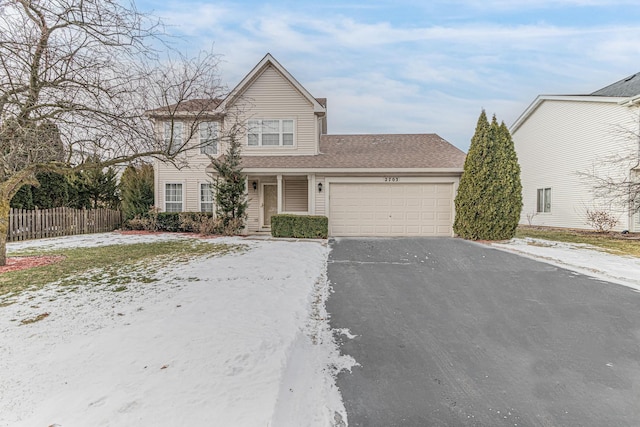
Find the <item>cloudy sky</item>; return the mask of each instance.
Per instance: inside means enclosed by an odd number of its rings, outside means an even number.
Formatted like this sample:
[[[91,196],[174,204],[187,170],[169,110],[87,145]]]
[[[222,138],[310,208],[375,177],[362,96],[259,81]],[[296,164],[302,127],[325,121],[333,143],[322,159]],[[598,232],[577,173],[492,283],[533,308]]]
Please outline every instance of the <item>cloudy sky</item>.
[[[172,34],[180,36],[179,49],[192,55],[203,49],[212,49],[221,55],[220,77],[231,89],[268,51],[304,86],[315,96],[328,98],[329,133],[437,133],[466,152],[481,109],[510,125],[539,94],[586,94],[640,71],[640,3],[636,0],[388,0],[355,1],[345,0],[259,2],[251,1],[137,0],[137,6],[162,18]]]

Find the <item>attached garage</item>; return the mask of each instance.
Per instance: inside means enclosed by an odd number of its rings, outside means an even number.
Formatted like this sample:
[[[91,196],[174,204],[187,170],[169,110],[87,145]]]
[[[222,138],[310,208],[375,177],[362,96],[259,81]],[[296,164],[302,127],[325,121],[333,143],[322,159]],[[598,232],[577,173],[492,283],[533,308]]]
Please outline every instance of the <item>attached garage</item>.
[[[321,135],[318,155],[283,155],[245,156],[242,161],[243,171],[247,176],[248,188],[248,232],[270,231],[265,210],[270,207],[276,213],[289,213],[327,216],[329,221],[329,236],[376,237],[427,236],[453,237],[454,199],[463,169],[465,154],[435,134],[405,134],[399,135],[384,134],[380,135]],[[290,202],[292,188],[296,194],[294,210]],[[269,204],[264,193],[268,189],[273,198]]]
[[[329,236],[452,236],[454,183],[416,183],[386,182],[384,183],[331,183],[329,190]]]

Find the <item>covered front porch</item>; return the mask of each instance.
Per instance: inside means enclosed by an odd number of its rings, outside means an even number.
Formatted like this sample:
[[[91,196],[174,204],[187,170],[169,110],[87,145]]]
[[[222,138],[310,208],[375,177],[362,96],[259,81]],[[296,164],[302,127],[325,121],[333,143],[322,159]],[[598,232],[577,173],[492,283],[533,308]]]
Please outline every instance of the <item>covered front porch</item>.
[[[276,214],[287,213],[301,215],[316,215],[316,193],[322,193],[322,182],[317,181],[315,174],[253,174],[247,176],[247,194],[248,206],[247,229],[248,233],[264,231],[271,231],[271,217]]]

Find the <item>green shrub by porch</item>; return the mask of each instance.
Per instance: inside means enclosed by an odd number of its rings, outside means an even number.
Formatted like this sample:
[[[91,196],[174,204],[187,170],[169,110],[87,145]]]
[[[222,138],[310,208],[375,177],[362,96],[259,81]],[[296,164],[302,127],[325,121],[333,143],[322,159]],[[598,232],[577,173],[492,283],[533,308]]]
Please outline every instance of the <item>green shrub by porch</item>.
[[[314,216],[285,214],[280,214],[271,216],[271,233],[273,237],[313,238],[327,238],[328,234],[328,218],[325,216]]]

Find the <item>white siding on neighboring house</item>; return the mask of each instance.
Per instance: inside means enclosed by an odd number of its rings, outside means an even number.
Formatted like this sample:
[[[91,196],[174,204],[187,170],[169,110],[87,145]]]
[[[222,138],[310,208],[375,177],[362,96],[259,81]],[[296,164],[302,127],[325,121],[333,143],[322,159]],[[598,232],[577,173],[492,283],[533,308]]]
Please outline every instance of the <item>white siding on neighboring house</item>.
[[[314,113],[312,104],[283,76],[276,69],[270,65],[254,80],[230,109],[239,111],[241,119],[276,120],[293,120],[294,145],[273,147],[263,146],[247,146],[247,135],[242,136],[243,146],[243,155],[302,155],[317,154],[317,119]],[[231,123],[226,123],[227,128]]]
[[[598,102],[550,99],[542,101],[534,112],[511,133],[521,168],[521,177],[523,188],[523,209],[520,223],[547,226],[578,228],[589,228],[586,222],[586,210],[604,210],[609,208],[602,198],[594,198],[591,185],[581,173],[592,173],[595,169],[597,174],[615,176],[629,174],[629,168],[612,169],[606,157],[616,153],[624,154],[637,149],[637,137],[633,136],[638,127],[637,109],[619,105],[615,102]],[[629,212],[618,208],[616,214],[620,221],[618,230],[629,229]],[[538,189],[545,197],[550,196],[550,207],[538,213]]]

